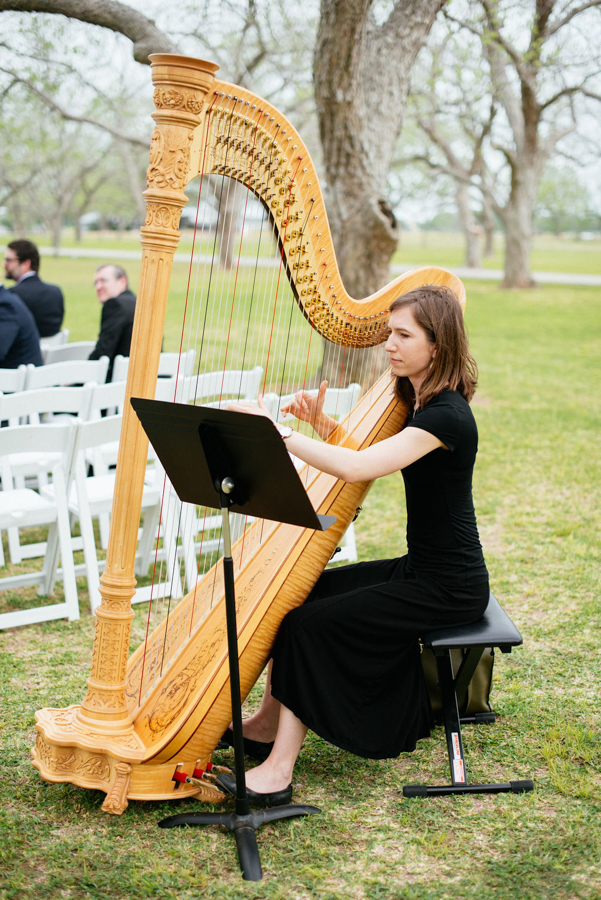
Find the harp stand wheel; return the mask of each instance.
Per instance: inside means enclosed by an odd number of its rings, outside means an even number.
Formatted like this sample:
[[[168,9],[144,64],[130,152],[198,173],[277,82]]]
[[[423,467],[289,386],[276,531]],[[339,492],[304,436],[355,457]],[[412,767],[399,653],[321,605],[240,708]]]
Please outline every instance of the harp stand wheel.
[[[168,458],[173,431],[163,418],[164,408],[179,405],[133,399],[133,404],[181,500],[190,499],[189,490],[195,491],[192,502],[215,507],[211,492],[216,491],[220,499],[224,554],[223,562],[236,782],[236,810],[231,813],[190,813],[171,816],[158,822],[161,828],[184,826],[219,824],[234,832],[243,880],[255,881],[263,879],[255,831],[266,822],[319,813],[319,808],[303,804],[292,804],[251,811],[246,786],[245,774],[234,576],[229,516],[231,506],[244,506],[243,513],[284,521],[324,530],[334,521],[331,517],[317,516],[310,503],[278,432],[267,418],[198,407],[183,407],[188,418],[192,415],[191,444],[196,455],[201,450],[196,469],[187,470],[181,454],[175,462]],[[277,476],[282,465],[288,491],[283,492]],[[236,481],[231,474],[242,469],[246,476]],[[289,506],[284,514],[281,509],[282,496]],[[151,423],[144,418],[147,410]],[[198,469],[202,456],[204,465]],[[177,488],[183,478],[184,486]]]

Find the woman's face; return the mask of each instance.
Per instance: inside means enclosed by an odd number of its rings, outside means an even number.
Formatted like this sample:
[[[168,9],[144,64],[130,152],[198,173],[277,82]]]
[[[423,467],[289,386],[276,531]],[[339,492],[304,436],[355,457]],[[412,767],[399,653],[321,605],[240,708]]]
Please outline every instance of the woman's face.
[[[403,307],[392,312],[389,321],[390,334],[385,346],[393,373],[397,376],[408,377],[416,390],[420,386],[427,373],[436,352],[436,345],[431,343],[426,332],[416,321],[410,307]]]

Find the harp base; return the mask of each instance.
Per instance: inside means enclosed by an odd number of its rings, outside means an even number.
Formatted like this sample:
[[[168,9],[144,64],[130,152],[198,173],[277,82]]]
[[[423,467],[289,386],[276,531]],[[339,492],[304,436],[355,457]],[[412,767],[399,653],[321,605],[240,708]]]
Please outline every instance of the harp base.
[[[106,793],[107,797],[102,807],[104,812],[119,815],[127,808],[129,800],[178,800],[188,797],[194,797],[205,802],[220,803],[225,795],[210,784],[184,784],[174,781],[174,761],[158,764],[144,758],[140,746],[132,737],[124,738],[120,745],[114,739],[109,746],[99,740],[97,734],[84,732],[77,724],[77,705],[66,709],[44,709],[36,714],[36,745],[31,751],[33,764],[44,780],[53,783],[71,783],[83,788],[100,790]],[[182,758],[182,766],[190,771],[197,766],[199,760]],[[208,760],[203,759],[204,768]]]
[[[240,814],[234,812],[178,814],[159,821],[159,827],[166,828],[201,825],[221,825],[234,833],[243,880],[256,881],[262,880],[262,869],[256,839],[256,829],[266,822],[320,813],[320,808],[303,804],[291,804]]]

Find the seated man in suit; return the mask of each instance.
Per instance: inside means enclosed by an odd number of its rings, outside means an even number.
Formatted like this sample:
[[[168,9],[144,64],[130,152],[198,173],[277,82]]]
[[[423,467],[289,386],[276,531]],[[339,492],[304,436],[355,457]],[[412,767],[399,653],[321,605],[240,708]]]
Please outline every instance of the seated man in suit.
[[[114,359],[118,355],[129,356],[135,307],[136,297],[128,288],[128,281],[126,272],[119,265],[107,264],[99,267],[96,272],[94,284],[98,300],[102,304],[101,327],[96,346],[88,359],[99,359],[103,356],[108,356],[110,361],[107,377],[107,381],[111,380]]]
[[[16,282],[11,291],[19,296],[30,310],[35,320],[41,338],[50,337],[60,331],[64,314],[64,305],[63,294],[58,286],[46,283],[39,278],[40,258],[37,246],[30,241],[18,239],[8,244],[5,255],[4,262],[6,276]]]
[[[33,316],[28,308],[18,296],[0,285],[0,368],[16,368],[20,365],[32,363],[37,366],[42,365],[39,334]]]

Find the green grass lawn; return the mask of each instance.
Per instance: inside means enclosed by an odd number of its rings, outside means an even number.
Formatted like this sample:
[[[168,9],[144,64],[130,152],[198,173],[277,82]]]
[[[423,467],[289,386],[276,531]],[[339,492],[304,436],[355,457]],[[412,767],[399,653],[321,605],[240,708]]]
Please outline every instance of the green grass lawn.
[[[569,237],[558,237],[548,234],[535,235],[531,256],[531,269],[534,273],[539,271],[578,274],[601,274],[601,239],[587,240],[579,240]],[[461,234],[451,233],[425,232],[403,232],[393,261],[398,263],[427,265],[435,264],[445,267],[456,267],[465,265],[465,255],[464,240]],[[504,237],[500,234],[496,234],[495,239],[493,256],[482,260],[482,268],[502,270],[504,265]]]
[[[109,817],[99,811],[104,794],[43,782],[29,761],[35,711],[44,706],[64,706],[82,700],[94,633],[83,580],[81,584],[81,620],[71,623],[60,621],[0,633],[1,727],[0,835],[3,859],[0,881],[1,900],[60,898],[174,898],[323,898],[327,900],[568,900],[601,898],[601,613],[599,601],[601,298],[598,289],[547,287],[534,291],[502,292],[485,282],[469,282],[467,318],[473,351],[480,365],[480,387],[473,404],[481,435],[474,491],[479,524],[494,591],[523,634],[525,646],[496,659],[492,701],[498,716],[496,725],[464,728],[470,780],[484,781],[534,778],[533,794],[404,800],[403,783],[448,781],[443,731],[439,728],[413,752],[385,762],[358,759],[309,734],[294,775],[295,798],[322,807],[322,815],[265,826],[257,833],[265,877],[259,884],[241,882],[233,838],[214,828],[160,831],[156,823],[171,812],[197,809],[196,801],[132,803],[122,817]],[[400,474],[377,482],[356,525],[360,559],[397,555],[404,551],[403,489]],[[72,339],[89,337],[99,311],[91,286],[94,260],[45,260],[44,276],[62,283],[73,308],[78,295],[89,326],[72,319]],[[136,628],[140,628],[144,609],[136,608]]]

